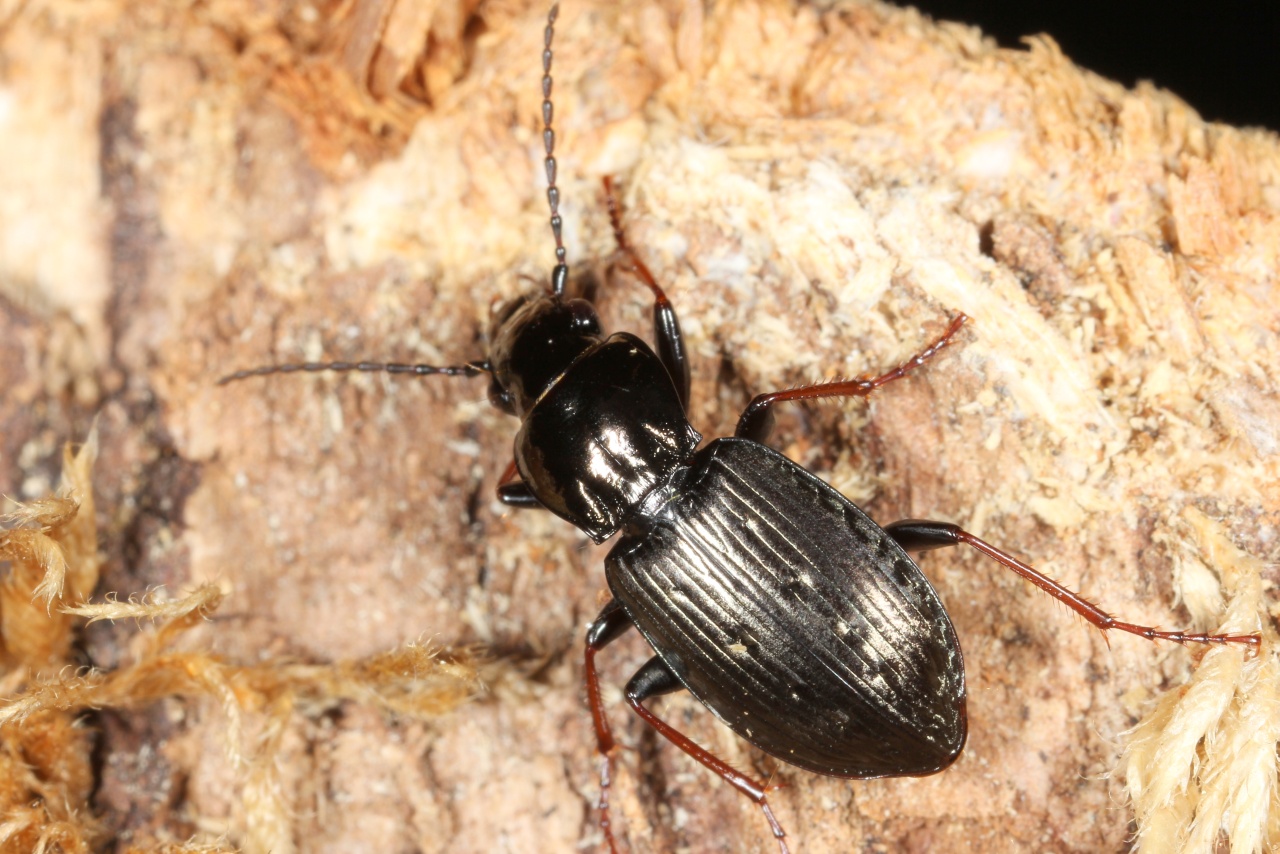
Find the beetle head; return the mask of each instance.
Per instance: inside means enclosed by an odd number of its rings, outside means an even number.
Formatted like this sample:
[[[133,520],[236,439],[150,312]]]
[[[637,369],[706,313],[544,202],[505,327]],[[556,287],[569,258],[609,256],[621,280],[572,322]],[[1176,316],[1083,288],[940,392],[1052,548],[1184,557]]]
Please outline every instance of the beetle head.
[[[534,292],[501,307],[494,313],[489,332],[490,350],[489,357],[493,378],[489,392],[490,402],[504,411],[522,417],[578,356],[600,341],[601,328],[599,319],[591,303],[581,299],[567,299],[555,294]]]

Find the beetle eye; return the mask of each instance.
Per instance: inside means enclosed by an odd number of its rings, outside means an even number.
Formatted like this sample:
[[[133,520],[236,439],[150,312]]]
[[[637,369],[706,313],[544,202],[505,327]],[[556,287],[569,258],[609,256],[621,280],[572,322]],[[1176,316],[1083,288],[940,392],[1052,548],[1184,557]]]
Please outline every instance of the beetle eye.
[[[593,305],[589,301],[581,299],[574,299],[567,302],[572,318],[574,331],[584,334],[591,335],[599,334],[601,330],[599,319]]]

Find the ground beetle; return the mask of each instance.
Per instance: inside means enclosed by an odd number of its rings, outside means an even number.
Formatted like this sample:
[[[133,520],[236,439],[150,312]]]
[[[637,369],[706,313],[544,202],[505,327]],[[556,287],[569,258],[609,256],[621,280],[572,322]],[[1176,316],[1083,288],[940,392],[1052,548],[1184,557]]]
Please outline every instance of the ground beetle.
[[[1178,642],[1258,644],[1258,635],[1192,634],[1121,622],[1026,564],[951,523],[911,520],[880,527],[830,485],[763,443],[770,435],[776,402],[865,395],[919,367],[950,343],[968,318],[958,313],[938,340],[898,367],[878,377],[822,383],[756,396],[742,413],[733,436],[705,444],[685,417],[690,388],[689,360],[673,306],[625,237],[611,182],[605,179],[605,195],[619,251],[654,295],[655,350],[625,331],[605,337],[591,302],[565,297],[568,276],[554,158],[551,47],[558,6],[551,9],[545,31],[542,80],[545,163],[556,258],[549,290],[538,290],[497,311],[490,325],[488,359],[447,367],[368,362],[277,365],[237,372],[219,382],[293,371],[361,371],[491,377],[490,402],[522,420],[511,464],[497,488],[501,502],[512,507],[545,507],[600,543],[620,534],[605,563],[612,598],[586,632],[585,679],[602,764],[599,822],[611,849],[617,850],[608,814],[610,759],[615,744],[603,708],[594,655],[634,625],[657,652],[625,686],[628,705],[662,735],[759,805],[783,853],[787,851],[784,832],[768,805],[765,785],[735,770],[654,715],[642,704],[649,698],[685,688],[747,742],[788,763],[825,775],[853,778],[930,775],[956,761],[967,734],[965,674],[959,641],[938,595],[906,551],[967,544],[1022,576],[1100,628]]]

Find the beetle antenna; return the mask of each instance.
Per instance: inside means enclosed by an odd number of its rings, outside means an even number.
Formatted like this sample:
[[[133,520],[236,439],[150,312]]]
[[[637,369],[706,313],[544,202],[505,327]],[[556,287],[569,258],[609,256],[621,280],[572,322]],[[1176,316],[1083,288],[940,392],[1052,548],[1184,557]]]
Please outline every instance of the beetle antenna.
[[[552,44],[559,7],[557,2],[550,8],[544,33],[542,92],[543,137],[545,152],[545,167],[548,185],[547,196],[550,212],[550,222],[556,245],[555,252],[557,262],[552,275],[552,292],[558,297],[564,293],[567,277],[566,251],[562,240],[562,219],[559,212],[559,192],[556,181],[556,161],[554,155],[555,134],[552,127],[553,115],[551,66],[553,57]]]
[[[348,372],[406,374],[417,376],[440,375],[469,377],[491,372],[490,363],[486,360],[451,366],[437,366],[422,364],[387,363],[377,362],[315,362],[272,365],[237,371],[217,380],[216,385],[221,386],[252,377],[301,372]]]

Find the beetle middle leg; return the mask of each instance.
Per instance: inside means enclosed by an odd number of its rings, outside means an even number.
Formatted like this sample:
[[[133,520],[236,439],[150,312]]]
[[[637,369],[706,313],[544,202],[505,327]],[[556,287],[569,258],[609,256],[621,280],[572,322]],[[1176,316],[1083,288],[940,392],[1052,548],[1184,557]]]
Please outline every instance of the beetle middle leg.
[[[741,414],[735,432],[736,437],[764,443],[772,432],[774,421],[772,406],[783,401],[855,396],[864,397],[884,385],[901,378],[927,362],[950,343],[963,324],[970,319],[961,312],[951,322],[944,334],[930,344],[923,350],[894,369],[877,377],[838,380],[758,395],[751,401]]]
[[[1179,643],[1239,643],[1255,647],[1260,643],[1260,635],[1216,634],[1163,630],[1118,620],[1093,603],[1011,555],[953,524],[922,520],[905,520],[885,526],[885,531],[905,549],[919,551],[966,544],[1003,565],[1069,607],[1103,632],[1115,629],[1152,640],[1167,640]]]

